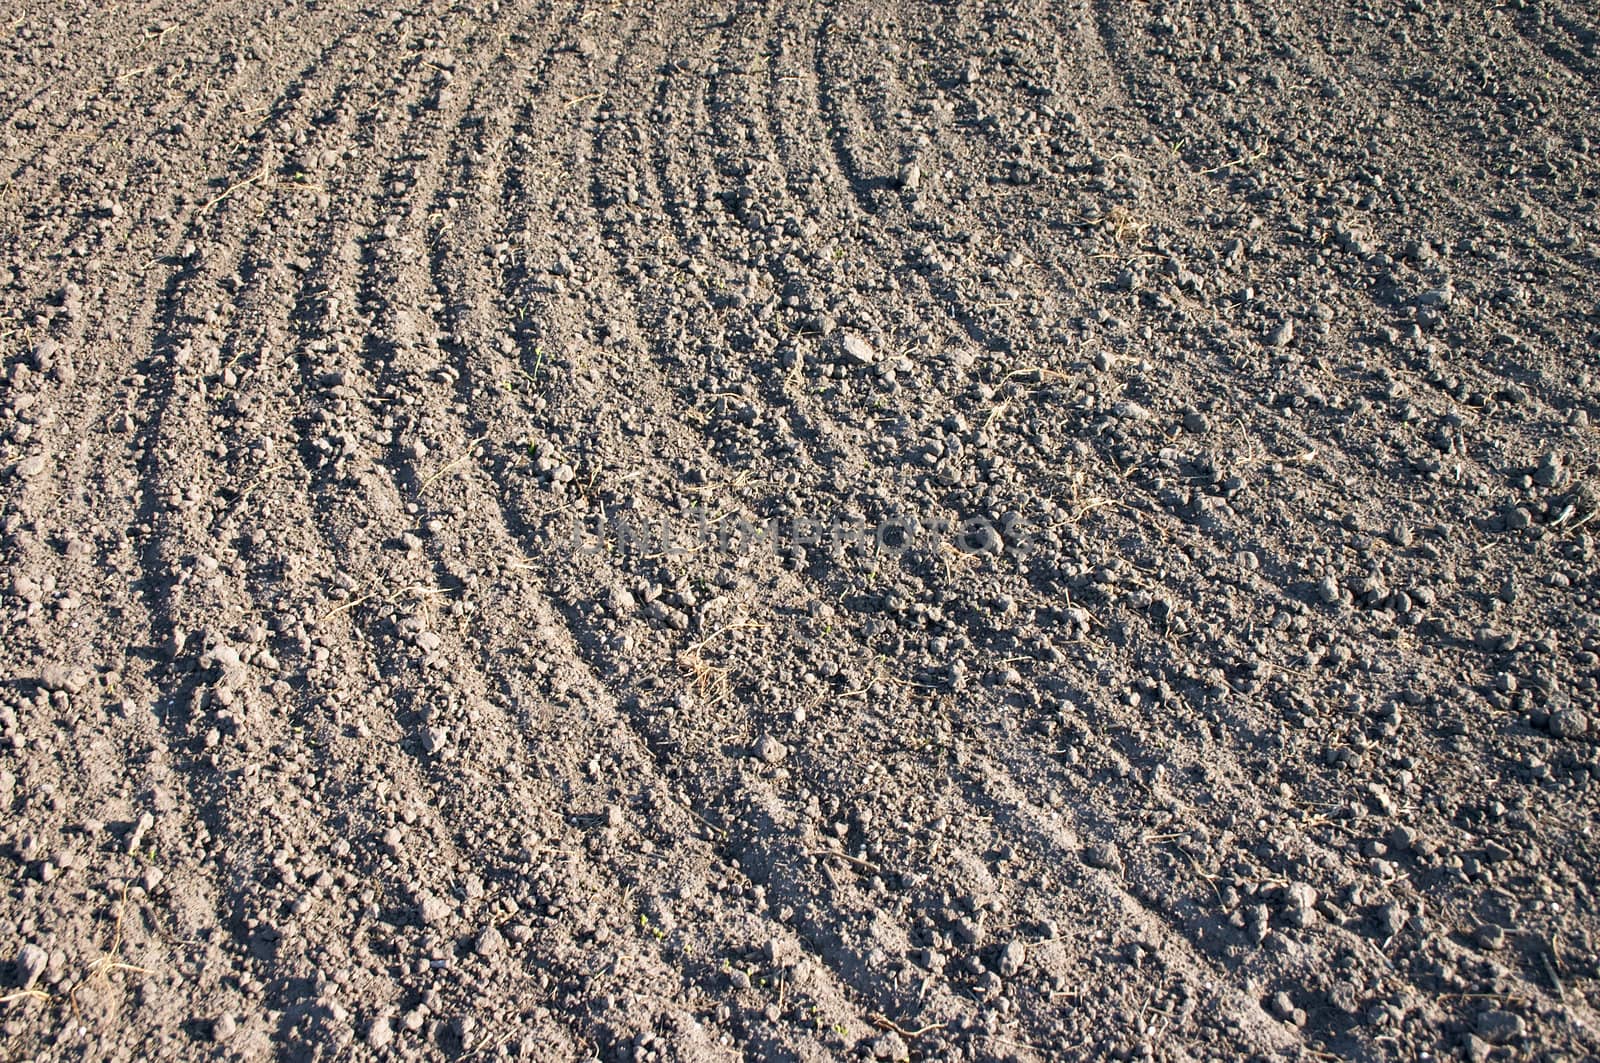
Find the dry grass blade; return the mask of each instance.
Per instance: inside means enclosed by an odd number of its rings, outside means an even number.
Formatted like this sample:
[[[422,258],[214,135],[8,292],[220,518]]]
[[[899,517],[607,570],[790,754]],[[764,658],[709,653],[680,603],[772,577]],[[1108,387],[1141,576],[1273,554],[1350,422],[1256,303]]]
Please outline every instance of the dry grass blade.
[[[873,1023],[881,1029],[890,1030],[907,1038],[917,1038],[938,1030],[944,1029],[949,1023],[943,1022],[931,1024],[917,1028],[909,1028],[902,1026],[880,1013],[872,1013],[868,1017]]]
[[[200,208],[198,214],[203,216],[237,192],[262,180],[268,175],[268,169],[264,166],[255,173],[241,180],[230,186]]]
[[[729,669],[714,665],[704,659],[698,652],[684,651],[678,653],[677,662],[680,669],[690,681],[691,689],[697,699],[708,706],[719,704],[731,695],[731,682]]]
[[[50,998],[49,994],[41,990],[29,988],[13,991],[0,997],[0,1005],[7,1005],[17,1003],[26,1000],[48,1001]]]

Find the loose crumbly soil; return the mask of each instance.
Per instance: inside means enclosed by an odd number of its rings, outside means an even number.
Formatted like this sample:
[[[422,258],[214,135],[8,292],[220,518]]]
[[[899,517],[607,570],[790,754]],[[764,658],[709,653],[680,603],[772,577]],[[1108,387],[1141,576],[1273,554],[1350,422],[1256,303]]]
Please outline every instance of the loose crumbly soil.
[[[0,21],[0,865],[0,1051],[8,1058],[1196,1059],[1595,1058],[1600,601],[1595,565],[1600,351],[1600,12],[1580,0],[1468,5],[1428,2],[588,2],[15,0]]]

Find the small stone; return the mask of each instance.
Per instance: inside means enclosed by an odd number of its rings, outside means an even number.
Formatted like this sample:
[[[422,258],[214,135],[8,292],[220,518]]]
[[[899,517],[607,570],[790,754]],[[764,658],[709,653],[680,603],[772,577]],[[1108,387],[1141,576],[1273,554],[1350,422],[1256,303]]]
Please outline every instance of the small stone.
[[[213,1041],[219,1043],[227,1041],[237,1033],[238,1025],[236,1018],[231,1013],[224,1013],[212,1022],[211,1035]]]
[[[1120,856],[1115,847],[1107,843],[1093,843],[1085,849],[1083,856],[1085,863],[1092,867],[1109,870],[1118,869],[1121,865]]]
[[[1004,948],[999,957],[997,967],[998,973],[1003,977],[1011,977],[1017,974],[1022,968],[1026,959],[1026,949],[1024,943],[1019,939],[1013,939]]]
[[[42,948],[34,944],[30,943],[22,946],[17,954],[16,963],[18,983],[23,990],[31,989],[48,965],[48,953]]]
[[[1541,487],[1554,487],[1560,480],[1562,475],[1563,467],[1561,456],[1553,452],[1548,452],[1543,455],[1532,477],[1533,481]]]
[[[784,760],[788,753],[787,748],[779,741],[771,735],[762,735],[752,748],[756,757],[767,764],[776,764]]]
[[[14,467],[16,475],[23,479],[32,479],[41,475],[46,470],[46,459],[41,455],[33,455],[18,461]]]
[[[1578,708],[1567,707],[1554,712],[1549,716],[1548,726],[1550,734],[1556,738],[1569,739],[1581,738],[1589,731],[1590,723],[1586,714]]]
[[[1315,906],[1318,898],[1316,890],[1306,883],[1292,883],[1284,892],[1287,915],[1291,925],[1302,928],[1312,925],[1316,921],[1317,913]]]
[[[1492,1009],[1479,1014],[1476,1021],[1477,1035],[1493,1045],[1504,1045],[1522,1038],[1526,1032],[1526,1023],[1522,1017],[1514,1013],[1499,1009]]]
[[[72,694],[80,693],[89,683],[89,675],[83,671],[56,664],[47,664],[41,670],[39,682],[45,689],[53,692],[62,691]]]
[[[1407,921],[1407,912],[1400,904],[1392,902],[1381,906],[1376,912],[1374,919],[1376,926],[1386,938],[1391,938],[1400,933]]]
[[[369,1025],[365,1039],[368,1046],[375,1049],[381,1049],[392,1043],[395,1037],[395,1032],[389,1017],[380,1017],[373,1020]]]
[[[1272,1010],[1277,1017],[1286,1021],[1293,1017],[1296,1007],[1287,992],[1279,991],[1272,999]]]
[[[479,934],[474,943],[474,952],[481,957],[492,957],[504,950],[506,943],[504,937],[498,929],[492,925],[486,928]]]
[[[1294,339],[1294,328],[1291,320],[1285,319],[1269,331],[1266,336],[1266,343],[1273,347],[1285,347]]]
[[[417,906],[417,915],[419,922],[423,925],[436,925],[447,919],[450,913],[450,907],[444,899],[429,895],[422,898]]]
[[[1115,404],[1112,410],[1113,416],[1120,420],[1135,422],[1147,422],[1153,418],[1148,408],[1136,402],[1129,400],[1121,400]]]
[[[52,368],[62,351],[62,345],[55,339],[46,337],[35,346],[31,353],[31,363],[33,368],[40,372],[46,372]]]
[[[154,825],[154,815],[147,811],[142,814],[126,838],[126,850],[130,853],[136,852],[142,842],[145,835]]]
[[[607,604],[612,616],[619,619],[625,618],[632,615],[637,607],[636,599],[628,590],[619,585],[614,585],[609,589]]]
[[[856,333],[846,332],[843,337],[841,343],[841,348],[846,360],[859,366],[870,366],[876,361],[876,354],[871,344],[863,337]]]

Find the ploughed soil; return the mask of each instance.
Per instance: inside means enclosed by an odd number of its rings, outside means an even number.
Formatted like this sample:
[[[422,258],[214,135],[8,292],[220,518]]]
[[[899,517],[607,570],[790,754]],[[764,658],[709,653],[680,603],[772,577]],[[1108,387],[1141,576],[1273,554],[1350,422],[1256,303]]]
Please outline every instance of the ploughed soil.
[[[0,19],[0,1046],[5,1059],[1571,1059],[1599,1054],[1595,818],[1600,769],[1600,444],[1600,11],[1581,0],[1371,2],[634,2],[17,0]]]

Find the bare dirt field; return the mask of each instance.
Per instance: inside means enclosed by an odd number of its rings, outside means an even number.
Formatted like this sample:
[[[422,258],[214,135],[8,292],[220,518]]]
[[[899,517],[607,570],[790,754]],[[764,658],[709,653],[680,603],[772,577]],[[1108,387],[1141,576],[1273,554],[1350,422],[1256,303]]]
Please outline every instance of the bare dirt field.
[[[1600,12],[1592,2],[739,2],[731,4],[16,0],[0,18],[0,1047],[5,1059],[1585,1059],[1600,1056],[1596,820],[1600,765],[1600,445]]]

